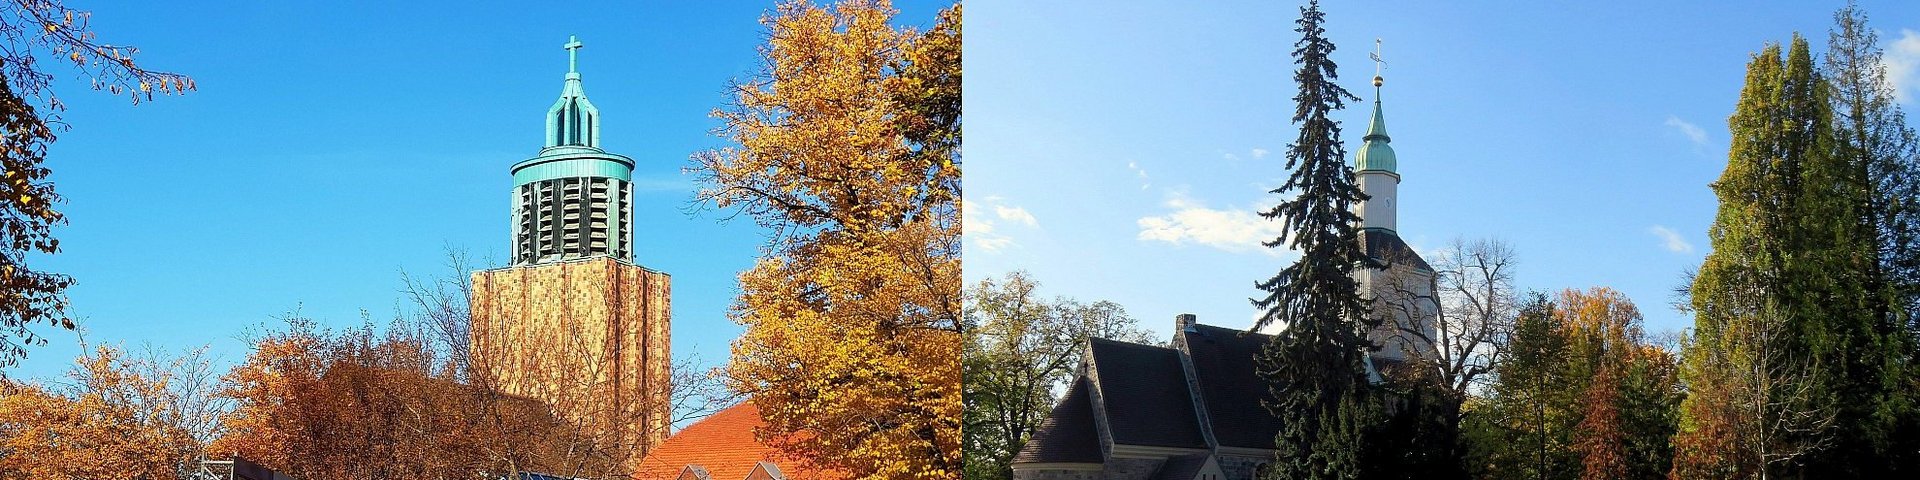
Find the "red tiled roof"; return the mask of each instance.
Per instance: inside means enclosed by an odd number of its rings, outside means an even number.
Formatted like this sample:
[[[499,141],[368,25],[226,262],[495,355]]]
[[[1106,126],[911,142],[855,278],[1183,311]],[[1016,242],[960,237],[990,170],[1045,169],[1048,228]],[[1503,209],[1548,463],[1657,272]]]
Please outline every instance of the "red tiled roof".
[[[843,478],[843,475],[806,468],[797,461],[781,455],[772,448],[755,441],[753,430],[765,424],[757,409],[748,401],[720,411],[680,430],[652,450],[636,469],[635,478],[643,480],[673,480],[689,464],[700,465],[709,472],[712,480],[744,480],[757,462],[773,462],[790,480],[830,480]]]

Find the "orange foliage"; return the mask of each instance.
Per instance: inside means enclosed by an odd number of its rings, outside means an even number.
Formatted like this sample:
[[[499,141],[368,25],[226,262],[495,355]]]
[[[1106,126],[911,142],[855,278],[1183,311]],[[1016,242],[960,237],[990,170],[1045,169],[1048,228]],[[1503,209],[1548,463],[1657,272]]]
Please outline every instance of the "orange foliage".
[[[102,347],[91,356],[81,358],[79,369],[70,374],[81,386],[73,395],[60,395],[37,386],[0,380],[0,453],[0,479],[97,478],[135,478],[166,480],[181,478],[192,461],[198,446],[188,431],[166,422],[171,404],[146,400],[166,398],[168,378],[153,378],[134,373],[120,350]]]
[[[540,471],[582,476],[608,470],[608,459],[566,456],[570,441],[579,439],[568,425],[556,419],[545,404],[454,382],[437,365],[436,359],[418,338],[395,333],[377,339],[366,328],[333,338],[296,325],[292,331],[272,334],[257,341],[255,351],[226,377],[230,387],[222,394],[237,401],[236,409],[223,418],[227,431],[207,449],[217,456],[238,455],[301,479],[396,478],[495,478],[512,471]]]
[[[1573,376],[1576,384],[1585,383],[1575,395],[1580,399],[1580,420],[1573,434],[1573,451],[1581,458],[1581,479],[1657,478],[1668,471],[1668,440],[1675,428],[1671,414],[1680,397],[1674,354],[1645,340],[1637,307],[1622,293],[1604,286],[1581,291],[1568,289],[1558,294],[1554,315],[1569,348],[1563,374]]]

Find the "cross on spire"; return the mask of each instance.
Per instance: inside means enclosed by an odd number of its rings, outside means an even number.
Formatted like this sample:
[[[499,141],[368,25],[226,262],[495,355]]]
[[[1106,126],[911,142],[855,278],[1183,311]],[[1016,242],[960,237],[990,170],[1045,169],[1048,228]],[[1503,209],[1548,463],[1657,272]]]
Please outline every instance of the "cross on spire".
[[[577,51],[585,46],[577,40],[577,36],[570,36],[570,41],[562,46],[569,51],[569,73],[577,73]]]
[[[1370,58],[1376,63],[1376,75],[1373,80],[1373,84],[1377,90],[1383,85],[1383,78],[1381,73],[1386,64],[1380,55],[1382,40],[1376,37],[1376,47],[1375,51],[1369,53]]]

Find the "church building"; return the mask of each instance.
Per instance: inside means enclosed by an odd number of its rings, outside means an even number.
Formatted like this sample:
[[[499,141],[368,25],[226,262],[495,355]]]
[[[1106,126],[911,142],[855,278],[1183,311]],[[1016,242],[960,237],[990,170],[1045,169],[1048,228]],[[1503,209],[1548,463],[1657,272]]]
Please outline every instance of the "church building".
[[[587,98],[577,66],[577,52],[583,45],[575,39],[564,45],[570,58],[560,97],[545,114],[545,145],[532,157],[512,165],[509,215],[511,264],[471,275],[471,357],[474,382],[508,393],[545,401],[615,458],[632,465],[667,437],[670,428],[669,381],[670,276],[634,263],[633,159],[601,148],[601,114]]]
[[[1252,480],[1276,454],[1272,444],[1282,424],[1262,406],[1273,397],[1256,371],[1256,358],[1272,336],[1198,323],[1193,315],[1179,315],[1169,347],[1090,338],[1083,354],[1080,371],[1051,413],[1012,462],[1015,480]],[[1396,224],[1397,188],[1400,178],[1378,95],[1383,78],[1375,76],[1376,97],[1371,122],[1353,161],[1358,185],[1370,198],[1355,207],[1362,220],[1359,240],[1368,255],[1386,264],[1386,268],[1356,272],[1364,294],[1375,299],[1374,314],[1384,317],[1383,325],[1368,336],[1383,348],[1367,358],[1369,374],[1378,381],[1380,370],[1406,362],[1411,353],[1432,352],[1432,345],[1413,338],[1434,338],[1433,269],[1397,235]],[[1403,335],[1410,330],[1425,335]]]

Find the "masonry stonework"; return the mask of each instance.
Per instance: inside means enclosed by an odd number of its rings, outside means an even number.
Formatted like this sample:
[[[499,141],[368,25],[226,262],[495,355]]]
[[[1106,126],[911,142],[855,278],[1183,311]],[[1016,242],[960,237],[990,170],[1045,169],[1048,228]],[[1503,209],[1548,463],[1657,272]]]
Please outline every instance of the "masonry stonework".
[[[631,464],[637,464],[651,447],[665,440],[670,430],[670,276],[606,256],[575,261],[517,266],[477,272],[472,276],[472,363],[476,378],[503,392],[534,398],[552,404],[557,414]]]

